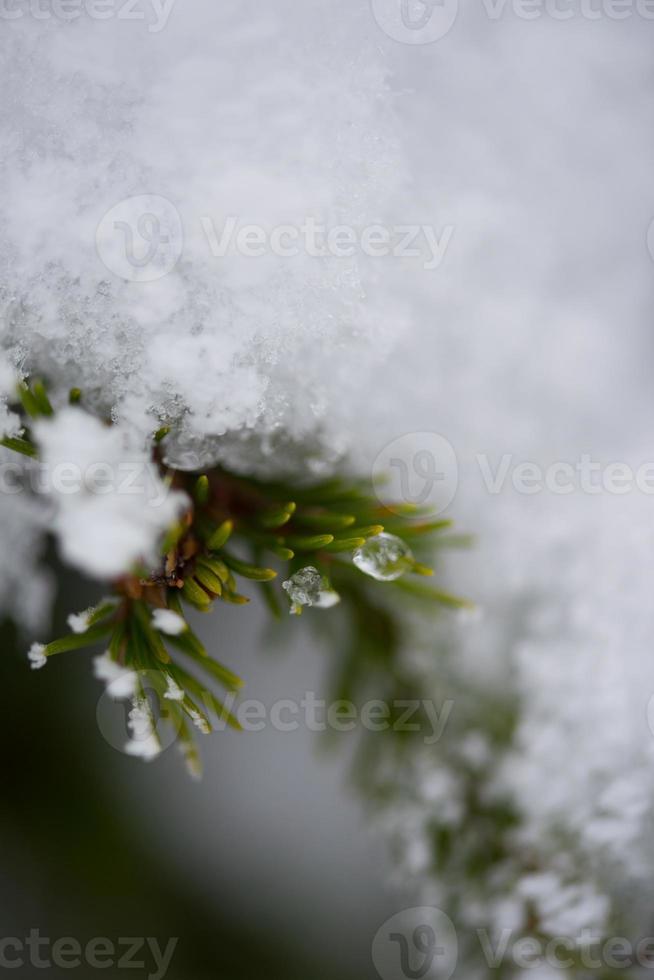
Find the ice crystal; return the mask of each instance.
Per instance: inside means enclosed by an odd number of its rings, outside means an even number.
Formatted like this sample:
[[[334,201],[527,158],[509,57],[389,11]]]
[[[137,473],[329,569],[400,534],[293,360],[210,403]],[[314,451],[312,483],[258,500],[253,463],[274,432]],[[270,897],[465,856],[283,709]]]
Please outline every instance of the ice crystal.
[[[282,586],[287,593],[291,602],[291,613],[298,614],[303,606],[316,606],[320,608],[329,608],[339,602],[339,597],[331,587],[327,578],[313,566],[306,566],[293,574],[289,580],[283,582]]]

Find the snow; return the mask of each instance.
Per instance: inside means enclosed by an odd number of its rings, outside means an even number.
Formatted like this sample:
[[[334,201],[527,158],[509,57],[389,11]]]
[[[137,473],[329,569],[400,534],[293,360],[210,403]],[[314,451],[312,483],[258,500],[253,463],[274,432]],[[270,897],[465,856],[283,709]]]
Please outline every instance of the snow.
[[[66,407],[50,419],[39,420],[34,426],[34,435],[40,450],[42,492],[54,505],[52,524],[58,536],[62,553],[67,561],[95,577],[109,579],[128,572],[138,562],[154,564],[157,559],[157,548],[163,535],[187,503],[184,495],[171,489],[164,483],[151,459],[151,451],[124,425],[106,425],[77,407]]]
[[[126,754],[142,758],[146,761],[150,761],[158,756],[163,750],[157,734],[152,713],[146,698],[136,697],[132,701],[132,706],[129,712],[128,724],[131,734],[130,738],[125,747]]]
[[[124,667],[115,661],[108,652],[102,655],[94,658],[94,672],[97,679],[105,681],[109,692],[114,699],[127,699],[134,695],[138,679],[136,672]]]
[[[9,80],[0,127],[6,151],[3,158],[0,202],[5,228],[0,313],[5,318],[4,345],[29,371],[46,374],[62,400],[70,385],[81,387],[88,405],[148,432],[164,417],[180,427],[166,449],[177,464],[194,451],[190,467],[224,457],[239,459],[241,441],[253,431],[269,466],[289,462],[279,443],[324,441],[330,452],[341,452],[342,428],[336,415],[341,398],[383,354],[385,333],[395,329],[395,313],[369,290],[381,271],[371,259],[276,255],[212,254],[230,217],[238,232],[253,223],[269,234],[281,225],[298,228],[311,218],[327,225],[365,225],[379,219],[398,180],[397,155],[385,91],[385,66],[376,51],[365,10],[349,16],[344,1],[329,8],[310,2],[301,12],[288,0],[262,12],[260,4],[194,0],[192,16],[176,6],[164,30],[149,34],[146,23],[81,17],[69,23],[21,18],[2,33],[0,52]],[[343,362],[358,357],[357,379]]]
[[[152,615],[153,626],[158,630],[166,634],[175,636],[179,635],[187,629],[187,625],[183,618],[172,610],[166,609],[154,609]]]
[[[167,683],[167,689],[164,695],[164,698],[175,701],[183,701],[185,697],[184,691],[171,676],[166,677]]]
[[[4,352],[0,351],[0,438],[20,436],[22,427],[17,413],[9,409],[8,403],[15,400],[17,386],[21,376],[13,367]]]
[[[40,643],[33,643],[28,652],[28,658],[30,662],[31,670],[39,669],[46,665],[47,661],[47,658],[45,654],[45,646]]]
[[[70,614],[67,618],[67,622],[73,633],[82,634],[88,630],[90,623],[90,617],[93,611],[94,610],[90,609],[77,614]]]

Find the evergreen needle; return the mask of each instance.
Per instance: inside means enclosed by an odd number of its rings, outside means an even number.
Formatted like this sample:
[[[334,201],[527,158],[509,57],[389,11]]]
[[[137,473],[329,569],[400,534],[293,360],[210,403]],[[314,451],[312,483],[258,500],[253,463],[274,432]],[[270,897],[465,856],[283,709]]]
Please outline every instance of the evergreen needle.
[[[286,537],[284,542],[295,551],[311,551],[323,549],[334,540],[333,534],[324,534],[322,535],[305,536],[297,535]]]
[[[197,563],[195,570],[195,578],[200,582],[203,587],[218,596],[222,596],[223,586],[221,580],[212,569],[205,564]]]
[[[327,511],[329,512],[319,514],[308,512],[300,512],[296,519],[298,524],[318,531],[337,532],[350,527],[355,524],[357,518],[353,515],[336,513]]]
[[[274,529],[284,526],[291,518],[295,512],[297,505],[293,502],[289,502],[280,507],[263,514],[259,518],[259,522],[262,527],[269,529]]]
[[[207,503],[209,498],[210,487],[208,477],[205,475],[201,475],[197,480],[194,489],[194,497],[197,503],[203,505]]]
[[[5,437],[0,439],[0,445],[10,450],[14,451],[31,458],[36,458],[38,454],[38,450],[32,443],[25,439],[20,437]]]
[[[355,537],[351,538],[336,538],[329,544],[325,546],[323,550],[330,553],[336,553],[348,551],[352,551],[364,544],[366,539],[362,537]]]
[[[33,396],[40,414],[44,416],[49,417],[53,415],[53,409],[48,397],[45,387],[42,381],[36,381],[33,385]]]
[[[245,562],[224,552],[223,557],[225,564],[235,572],[243,577],[256,581],[269,581],[277,577],[277,572],[273,569],[256,566]]]
[[[202,611],[206,611],[211,606],[212,600],[205,590],[191,577],[187,577],[184,582],[182,593],[185,599],[194,606]]]
[[[230,520],[226,520],[212,533],[207,541],[207,548],[211,551],[218,551],[225,545],[232,533],[233,529],[233,522]]]
[[[52,656],[77,649],[81,649],[92,645],[101,639],[105,638],[112,630],[113,624],[109,623],[105,623],[92,628],[81,634],[70,634],[53,641],[46,646],[44,651],[46,656]]]

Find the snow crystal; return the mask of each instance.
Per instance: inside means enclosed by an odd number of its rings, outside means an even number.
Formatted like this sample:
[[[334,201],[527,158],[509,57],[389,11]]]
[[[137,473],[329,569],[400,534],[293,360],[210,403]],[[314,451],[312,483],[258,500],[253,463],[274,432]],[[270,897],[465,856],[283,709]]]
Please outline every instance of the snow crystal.
[[[154,627],[161,632],[170,635],[175,636],[179,635],[187,629],[187,625],[184,619],[178,614],[172,610],[166,609],[154,609],[152,613],[152,622]]]
[[[33,643],[28,652],[28,657],[32,669],[41,669],[47,662],[47,658],[45,654],[46,646],[40,643]]]
[[[88,630],[90,622],[90,617],[92,610],[87,610],[78,614],[70,614],[67,618],[67,622],[73,633],[82,634]]]
[[[18,374],[9,362],[4,353],[0,350],[0,438],[19,435],[21,431],[21,424],[19,416],[8,408],[8,400],[15,400],[15,396],[17,384],[20,379]]]
[[[123,699],[132,697],[136,688],[138,677],[135,671],[124,667],[116,662],[108,652],[102,655],[94,658],[94,674],[97,679],[105,681],[109,692],[115,699]]]
[[[164,695],[165,699],[176,701],[183,701],[185,697],[184,691],[169,674],[166,679],[167,683],[167,689]]]
[[[128,572],[137,561],[155,562],[160,537],[174,521],[186,503],[185,495],[170,490],[160,477],[147,448],[142,447],[126,427],[117,425],[107,426],[76,406],[60,410],[53,419],[41,420],[33,428],[39,446],[42,471],[41,489],[54,502],[53,526],[59,538],[62,553],[69,562],[97,577],[110,578]]]
[[[195,727],[203,734],[209,734],[211,730],[207,721],[199,712],[192,708],[188,708],[188,713]]]
[[[298,614],[303,606],[315,606],[319,608],[330,608],[339,602],[339,596],[331,587],[327,578],[313,566],[306,566],[293,574],[290,579],[282,583],[282,588],[286,591],[291,602],[291,614]]]
[[[146,699],[137,697],[133,700],[128,719],[128,724],[131,734],[129,741],[125,744],[125,752],[129,755],[140,757],[146,761],[150,761],[158,756],[163,749],[157,734],[152,714]]]

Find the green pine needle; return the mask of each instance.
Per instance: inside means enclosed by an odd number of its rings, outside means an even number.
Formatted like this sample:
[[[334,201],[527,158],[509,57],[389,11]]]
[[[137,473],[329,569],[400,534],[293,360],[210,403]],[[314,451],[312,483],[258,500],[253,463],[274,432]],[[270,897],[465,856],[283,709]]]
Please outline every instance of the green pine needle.
[[[219,551],[228,541],[232,533],[234,526],[232,520],[226,520],[213,532],[207,541],[207,548],[211,551]]]
[[[26,439],[19,437],[5,437],[0,439],[0,445],[8,449],[31,458],[35,458],[39,455],[36,447]]]
[[[330,534],[324,534],[322,535],[305,536],[299,535],[292,535],[285,539],[286,542],[293,550],[302,552],[315,551],[322,549],[333,542],[334,536]]]
[[[246,578],[261,582],[266,581],[270,581],[277,577],[277,572],[272,569],[255,566],[247,563],[233,556],[223,552],[222,557],[226,565],[239,575]]]

